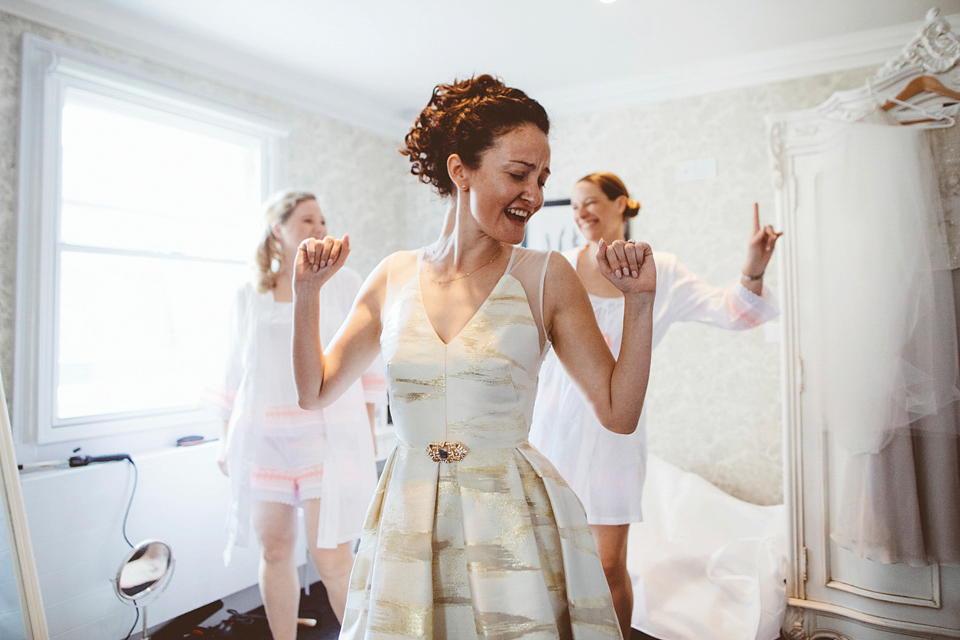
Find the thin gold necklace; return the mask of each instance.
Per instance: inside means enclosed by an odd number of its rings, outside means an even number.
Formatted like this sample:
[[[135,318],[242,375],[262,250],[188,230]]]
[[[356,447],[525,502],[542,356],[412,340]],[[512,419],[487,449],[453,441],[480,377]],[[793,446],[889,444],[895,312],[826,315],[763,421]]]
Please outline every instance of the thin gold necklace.
[[[429,275],[429,268],[426,270],[426,274],[429,280],[430,280],[436,284],[444,284],[465,278],[492,264],[499,256],[502,251],[502,244],[499,246],[497,251],[489,261],[467,273],[445,280],[437,280]],[[428,267],[431,267],[430,263],[428,263]]]

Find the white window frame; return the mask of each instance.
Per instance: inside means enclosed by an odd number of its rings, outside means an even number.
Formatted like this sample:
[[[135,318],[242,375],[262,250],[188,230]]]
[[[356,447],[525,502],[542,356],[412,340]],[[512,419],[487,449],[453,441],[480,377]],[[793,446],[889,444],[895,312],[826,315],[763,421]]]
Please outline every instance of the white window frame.
[[[53,413],[56,376],[57,297],[59,270],[56,263],[58,228],[60,218],[61,116],[65,91],[73,88],[186,117],[262,139],[262,198],[266,198],[279,182],[283,143],[290,130],[279,119],[238,106],[212,101],[178,85],[124,67],[106,59],[26,34],[23,39],[19,192],[13,425],[18,444],[34,443],[44,445],[170,427],[181,427],[211,422],[211,412],[195,409],[95,416],[87,420],[69,420],[56,427]]]

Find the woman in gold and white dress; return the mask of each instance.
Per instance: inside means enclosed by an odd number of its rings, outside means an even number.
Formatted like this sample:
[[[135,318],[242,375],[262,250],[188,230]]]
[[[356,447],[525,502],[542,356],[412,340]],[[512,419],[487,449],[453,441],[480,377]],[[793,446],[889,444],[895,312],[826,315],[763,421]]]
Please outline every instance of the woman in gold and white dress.
[[[351,579],[341,638],[361,639],[450,638],[617,638],[621,635],[595,545],[580,502],[549,462],[527,442],[540,364],[551,345],[607,429],[627,434],[636,428],[648,378],[656,271],[649,246],[621,241],[601,246],[597,256],[604,274],[624,295],[624,334],[618,362],[606,346],[579,278],[562,255],[519,248],[527,222],[543,205],[543,185],[550,172],[549,121],[543,108],[524,93],[486,75],[438,87],[405,140],[412,173],[446,197],[449,207],[439,239],[420,250],[394,253],[369,276],[341,333],[325,350],[317,335],[317,291],[344,264],[350,249],[349,238],[310,239],[300,246],[295,277],[294,366],[302,406],[316,408],[334,400],[382,350],[397,439],[369,509]]]

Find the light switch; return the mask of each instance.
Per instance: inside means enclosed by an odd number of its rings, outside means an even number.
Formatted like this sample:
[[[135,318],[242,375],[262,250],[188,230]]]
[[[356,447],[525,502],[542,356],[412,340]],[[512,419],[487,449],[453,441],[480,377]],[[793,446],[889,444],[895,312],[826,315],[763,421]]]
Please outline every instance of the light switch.
[[[691,160],[678,162],[676,165],[676,182],[683,182],[716,178],[717,174],[716,158],[707,158],[705,159]]]

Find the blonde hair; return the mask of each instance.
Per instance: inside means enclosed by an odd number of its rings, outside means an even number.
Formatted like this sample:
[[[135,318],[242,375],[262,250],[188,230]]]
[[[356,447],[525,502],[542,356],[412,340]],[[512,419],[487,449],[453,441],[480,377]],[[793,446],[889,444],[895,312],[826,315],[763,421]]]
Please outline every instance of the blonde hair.
[[[280,192],[271,197],[264,205],[264,214],[266,225],[263,235],[255,254],[255,264],[257,271],[257,290],[261,293],[273,290],[276,286],[280,272],[283,267],[283,254],[281,244],[273,234],[273,226],[280,224],[284,224],[299,204],[309,200],[318,200],[313,193],[293,190]]]

